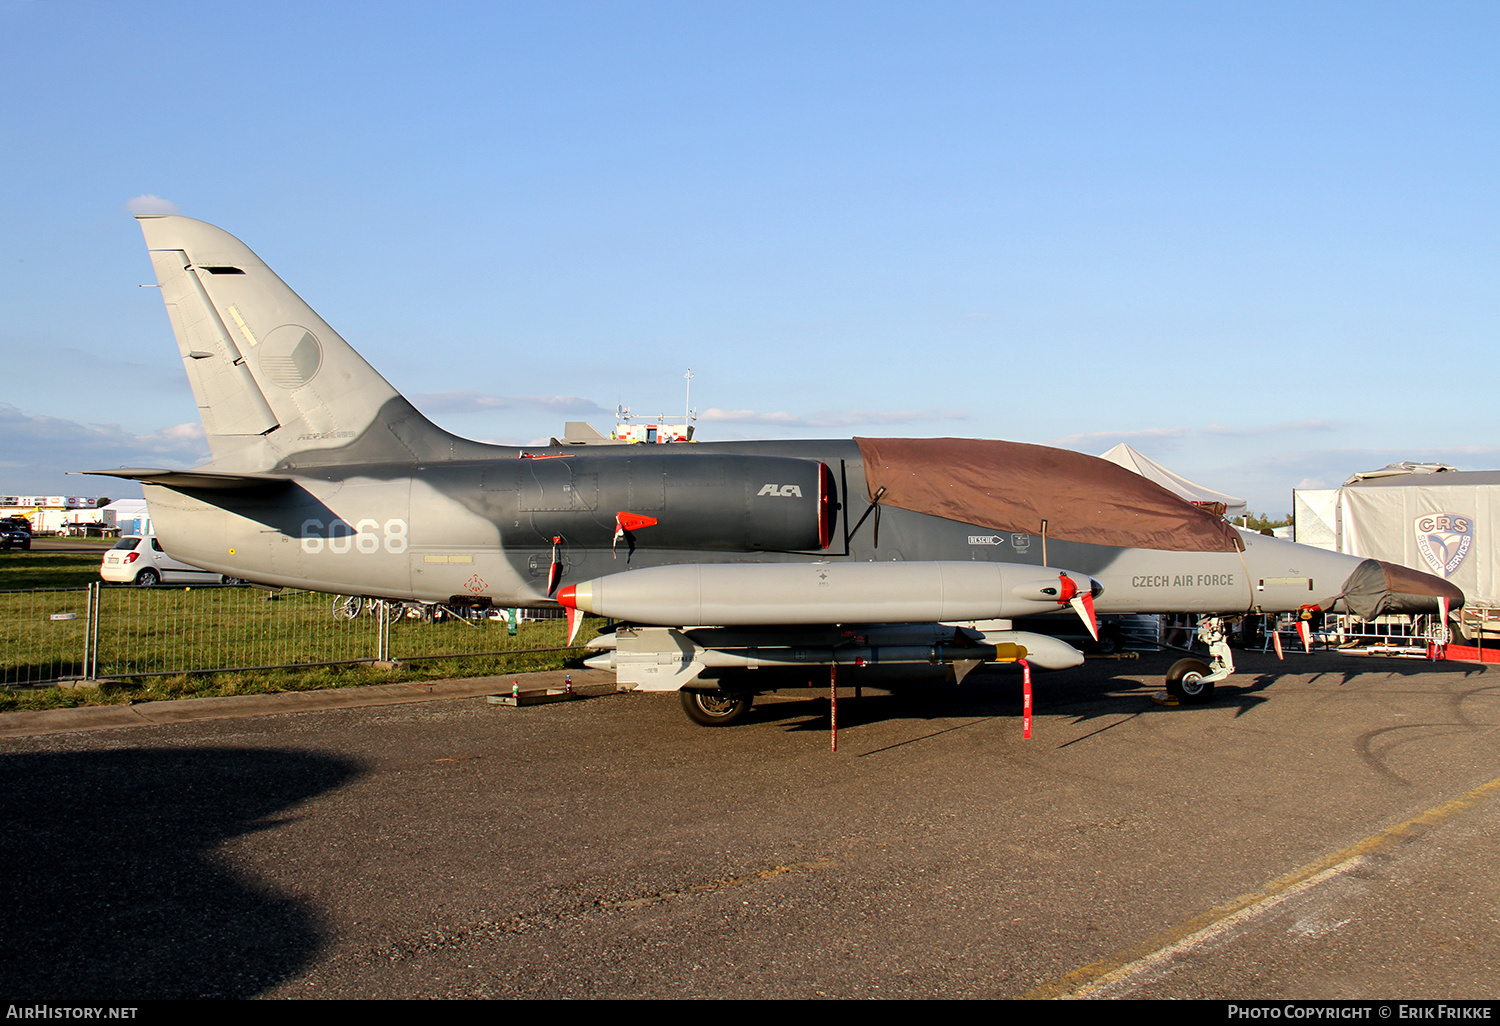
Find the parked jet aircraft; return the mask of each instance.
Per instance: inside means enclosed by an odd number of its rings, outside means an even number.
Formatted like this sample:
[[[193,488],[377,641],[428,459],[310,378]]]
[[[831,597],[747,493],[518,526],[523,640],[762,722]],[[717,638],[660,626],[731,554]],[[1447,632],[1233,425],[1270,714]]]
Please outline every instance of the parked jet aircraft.
[[[1166,686],[1186,700],[1204,700],[1232,669],[1224,618],[1253,611],[1433,612],[1462,605],[1463,595],[1446,581],[1412,570],[1245,533],[1115,464],[1062,449],[970,439],[878,439],[516,448],[458,438],[427,420],[240,241],[214,226],[179,216],[139,217],[213,456],[191,471],[134,468],[98,472],[143,483],[159,537],[174,556],[224,574],[273,585],[388,598],[510,606],[561,606],[631,623],[597,659],[615,667],[623,686],[685,691],[684,705],[699,723],[737,719],[753,694],[821,665],[839,664],[841,682],[911,680],[923,666],[959,676],[981,661],[1029,659],[1045,666],[1075,665],[1082,657],[1068,645],[992,622],[1073,607],[1091,626],[1096,612],[1200,612],[1213,665],[1187,658],[1172,667]]]

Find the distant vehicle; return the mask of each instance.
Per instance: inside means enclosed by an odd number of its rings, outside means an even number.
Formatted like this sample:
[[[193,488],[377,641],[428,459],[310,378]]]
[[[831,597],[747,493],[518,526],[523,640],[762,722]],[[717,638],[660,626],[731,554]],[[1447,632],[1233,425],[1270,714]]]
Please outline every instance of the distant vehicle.
[[[178,584],[194,584],[239,583],[235,579],[176,560],[166,554],[155,536],[126,536],[104,554],[101,566],[100,575],[104,581],[114,583],[132,583],[141,587],[150,587],[161,583]]]
[[[74,522],[61,525],[58,534],[62,536],[75,538],[88,537],[106,537],[118,532],[118,528],[112,528],[100,522]]]
[[[0,551],[6,551],[16,548],[27,550],[31,548],[32,533],[30,523],[22,517],[7,517],[0,520]]]

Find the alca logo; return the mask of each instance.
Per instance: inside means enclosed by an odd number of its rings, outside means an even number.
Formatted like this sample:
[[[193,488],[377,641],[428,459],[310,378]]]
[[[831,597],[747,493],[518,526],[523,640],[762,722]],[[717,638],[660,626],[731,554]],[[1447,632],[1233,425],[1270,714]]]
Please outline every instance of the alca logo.
[[[1414,519],[1413,524],[1418,550],[1431,569],[1445,578],[1450,578],[1463,562],[1473,544],[1473,519],[1467,516],[1451,512],[1421,514]]]

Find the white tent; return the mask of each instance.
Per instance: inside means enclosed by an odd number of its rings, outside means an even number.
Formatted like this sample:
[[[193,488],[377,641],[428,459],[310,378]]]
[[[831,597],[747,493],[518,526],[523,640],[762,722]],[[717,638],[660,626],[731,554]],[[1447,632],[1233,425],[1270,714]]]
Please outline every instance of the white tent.
[[[1331,551],[1339,551],[1339,489],[1293,489],[1294,540],[1301,544],[1309,545]]]
[[[1232,518],[1246,514],[1247,500],[1211,489],[1185,478],[1137,451],[1126,443],[1120,443],[1100,456],[1164,487],[1190,502],[1199,503],[1223,503],[1226,507],[1226,516]]]
[[[144,534],[150,532],[150,520],[146,501],[142,499],[118,499],[102,509],[103,519],[106,524],[121,528],[122,534]]]

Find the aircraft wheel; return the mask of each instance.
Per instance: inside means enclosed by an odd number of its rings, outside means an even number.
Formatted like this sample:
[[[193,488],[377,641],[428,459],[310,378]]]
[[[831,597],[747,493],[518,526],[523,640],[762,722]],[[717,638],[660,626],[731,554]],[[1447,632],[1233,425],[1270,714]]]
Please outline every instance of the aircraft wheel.
[[[1118,628],[1113,625],[1101,626],[1099,633],[1099,638],[1094,647],[1099,654],[1110,655],[1117,653],[1123,648],[1123,638]]]
[[[160,577],[156,570],[147,568],[141,571],[136,577],[134,582],[136,586],[144,588],[156,586],[160,581]]]
[[[1210,700],[1215,689],[1215,683],[1203,680],[1211,671],[1209,666],[1200,660],[1193,658],[1185,658],[1174,663],[1167,673],[1165,680],[1166,690],[1180,701],[1189,704],[1201,704]]]
[[[734,725],[745,717],[753,703],[753,696],[739,693],[729,693],[716,689],[711,691],[703,690],[683,690],[680,694],[683,709],[691,720],[701,726],[718,727]]]

